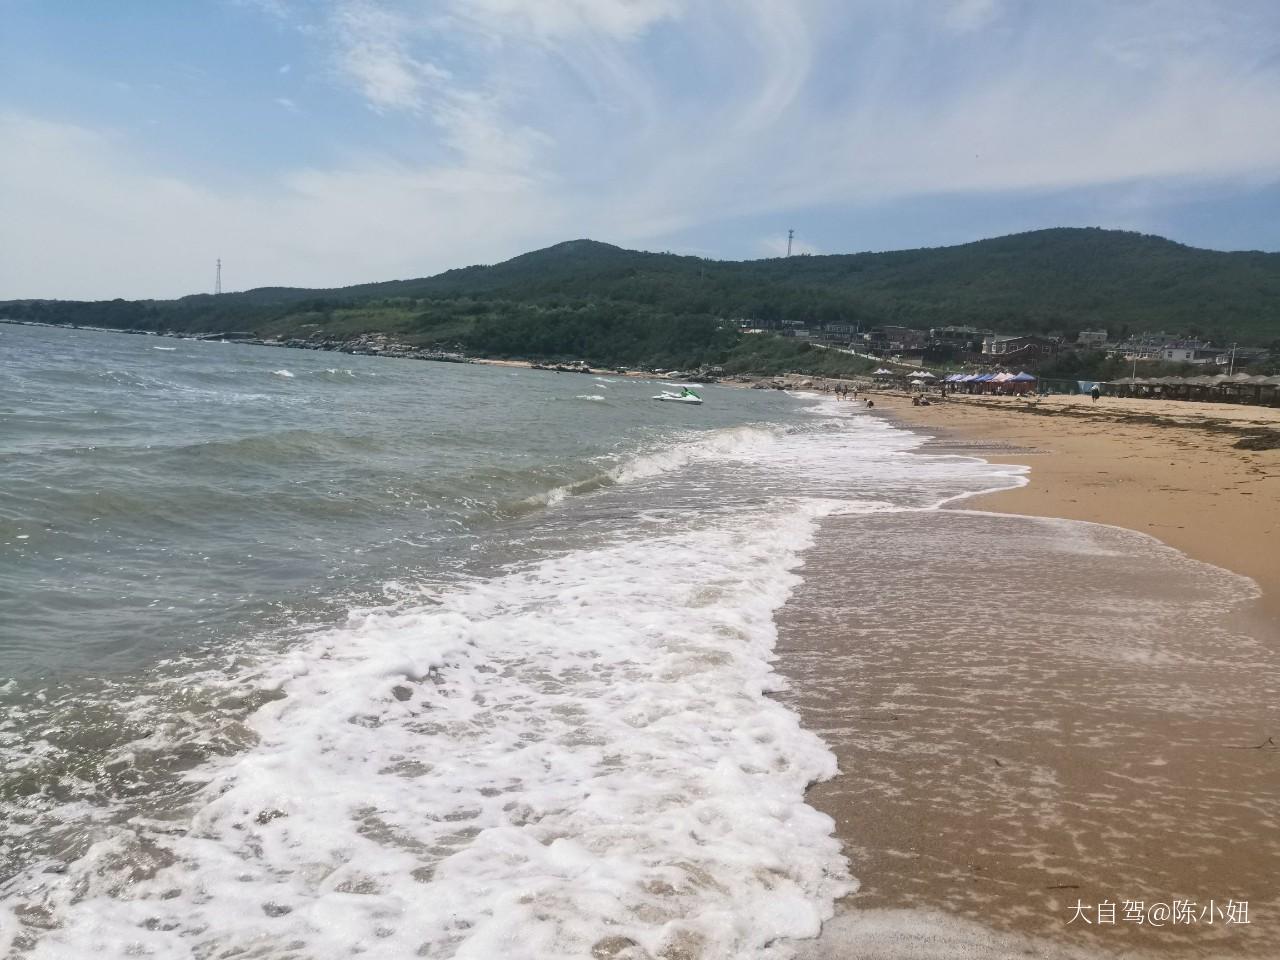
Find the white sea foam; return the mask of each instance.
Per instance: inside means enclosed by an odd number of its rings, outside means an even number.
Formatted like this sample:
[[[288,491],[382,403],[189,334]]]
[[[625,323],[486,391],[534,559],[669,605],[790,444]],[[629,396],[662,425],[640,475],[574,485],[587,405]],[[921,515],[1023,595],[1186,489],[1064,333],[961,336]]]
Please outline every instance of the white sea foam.
[[[948,456],[922,457],[914,453],[926,439],[862,414],[862,409],[815,397],[819,402],[807,409],[816,416],[813,429],[788,429],[772,425],[745,425],[704,432],[692,432],[677,441],[669,439],[617,461],[601,461],[600,477],[560,486],[528,498],[528,505],[556,505],[572,494],[598,488],[600,483],[627,484],[664,476],[674,476],[699,465],[717,465],[726,469],[754,467],[772,480],[778,493],[791,490],[843,500],[845,508],[859,513],[874,509],[931,508],[987,490],[1005,489],[1025,483],[1026,468],[1014,465],[994,465],[973,457]],[[907,494],[920,498],[914,505],[905,501]],[[894,493],[888,498],[878,495],[887,489]],[[935,488],[940,495],[927,496]]]
[[[397,605],[355,613],[344,626],[313,635],[250,677],[218,681],[256,701],[254,688],[281,694],[247,719],[256,745],[193,770],[199,800],[184,815],[124,822],[58,873],[37,864],[4,892],[8,916],[0,912],[0,954],[21,944],[34,958],[92,955],[311,957],[613,957],[764,958],[789,956],[796,939],[814,936],[848,882],[832,822],[803,803],[806,784],[835,773],[832,755],[788,709],[766,695],[780,683],[771,669],[775,613],[794,586],[799,558],[822,514],[920,508],[953,491],[1016,482],[1015,471],[967,458],[922,458],[909,453],[920,441],[882,422],[819,406],[806,427],[742,426],[695,434],[601,465],[608,481],[681,493],[686,481],[721,492],[706,511],[673,505],[643,511],[644,534],[566,553],[429,597],[396,581],[385,586]]]
[[[603,401],[607,398],[599,395],[576,395],[576,399],[592,401]]]
[[[807,783],[834,774],[833,756],[789,711],[766,695],[780,683],[769,664],[775,634],[772,616],[797,580],[793,570],[823,505],[769,507],[751,526],[727,522],[641,542],[576,552],[441,596],[438,604],[411,609],[366,611],[297,649],[256,682],[284,693],[250,720],[260,744],[212,773],[188,831],[137,822],[96,845],[64,875],[45,874],[12,906],[54,919],[32,956],[186,955],[193,946],[271,956],[587,957],[616,955],[714,957],[785,957],[787,939],[814,936],[847,882],[831,820],[803,803]]]
[[[761,426],[742,426],[690,434],[684,439],[673,440],[669,438],[642,452],[629,454],[621,460],[601,459],[601,473],[589,480],[558,486],[526,499],[526,504],[552,506],[562,502],[567,497],[586,489],[596,489],[603,483],[621,484],[638,481],[665,474],[672,474],[694,463],[718,459],[736,460],[758,455],[776,440],[778,429]],[[578,399],[604,400],[594,395],[581,395]]]
[[[285,378],[294,378],[295,375],[290,371],[286,369],[280,369],[272,372],[274,375]]]

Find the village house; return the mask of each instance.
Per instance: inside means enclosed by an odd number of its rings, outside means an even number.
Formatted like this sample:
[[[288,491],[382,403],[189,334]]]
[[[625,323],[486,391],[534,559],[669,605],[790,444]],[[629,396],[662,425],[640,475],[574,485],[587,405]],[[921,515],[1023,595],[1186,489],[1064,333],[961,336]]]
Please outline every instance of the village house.
[[[1221,352],[1221,348],[1215,349],[1208,341],[1190,340],[1171,340],[1161,345],[1156,358],[1172,362],[1208,362]]]
[[[1021,335],[1017,336],[993,337],[983,341],[982,352],[989,356],[1007,358],[1019,361],[1029,358],[1042,358],[1055,355],[1060,351],[1061,343],[1058,339],[1035,335]]]
[[[929,345],[933,348],[945,348],[974,353],[980,352],[982,343],[985,337],[994,337],[994,332],[966,325],[949,325],[929,329]]]
[[[872,353],[899,353],[905,351],[922,351],[927,344],[927,335],[925,331],[907,327],[886,325],[874,328],[867,333],[867,344]]]

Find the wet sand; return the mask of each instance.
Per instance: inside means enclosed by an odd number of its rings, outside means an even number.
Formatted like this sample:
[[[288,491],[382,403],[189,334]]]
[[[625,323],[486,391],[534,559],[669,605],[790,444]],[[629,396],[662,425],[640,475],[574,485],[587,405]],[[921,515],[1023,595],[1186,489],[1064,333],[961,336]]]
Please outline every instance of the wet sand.
[[[1117,525],[1145,532],[1197,558],[1251,577],[1264,589],[1263,604],[1269,615],[1280,619],[1280,448],[1247,451],[1234,446],[1242,437],[1267,435],[1280,430],[1280,409],[1238,405],[1104,398],[1095,404],[1087,397],[1048,398],[1034,405],[1015,398],[955,398],[927,407],[913,407],[905,395],[876,395],[877,408],[892,417],[939,438],[935,447],[973,453],[991,461],[1030,464],[1030,484],[1020,489],[969,500],[968,507],[1022,514],[1063,517]]]
[[[810,801],[833,817],[860,886],[802,956],[816,958],[995,957],[1274,957],[1280,953],[1280,688],[1275,610],[1275,494],[1280,451],[1234,451],[1237,434],[1147,423],[1120,423],[954,406],[911,408],[877,396],[877,406],[947,432],[928,452],[970,454],[1033,466],[1029,488],[976,498],[932,514],[844,517],[828,520],[805,562],[804,581],[779,618],[780,669],[794,684],[785,697],[836,752],[842,774],[811,789]],[[1198,561],[1225,556],[1269,591],[1265,607],[1247,580]],[[1248,924],[1226,922],[1227,901],[1248,902]],[[1076,516],[1141,532],[1037,518],[1035,514]],[[1182,901],[1182,921],[1153,926],[1163,909]],[[1125,901],[1143,901],[1143,923],[1125,919]],[[1115,923],[1098,923],[1098,907],[1115,904]],[[1080,903],[1092,925],[1073,918]]]

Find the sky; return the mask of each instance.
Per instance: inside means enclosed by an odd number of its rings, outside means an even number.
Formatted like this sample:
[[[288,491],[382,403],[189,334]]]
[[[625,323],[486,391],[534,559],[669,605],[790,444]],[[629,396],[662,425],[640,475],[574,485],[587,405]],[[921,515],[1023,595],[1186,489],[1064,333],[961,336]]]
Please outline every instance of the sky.
[[[633,247],[734,260],[782,255],[792,228],[796,253],[835,253],[945,245],[1051,226],[1099,226],[1140,231],[1207,248],[1280,250],[1280,2],[1265,0],[529,0],[0,0],[0,298],[160,298],[212,290],[219,257],[226,291],[273,284],[319,287],[422,276],[582,237]]]

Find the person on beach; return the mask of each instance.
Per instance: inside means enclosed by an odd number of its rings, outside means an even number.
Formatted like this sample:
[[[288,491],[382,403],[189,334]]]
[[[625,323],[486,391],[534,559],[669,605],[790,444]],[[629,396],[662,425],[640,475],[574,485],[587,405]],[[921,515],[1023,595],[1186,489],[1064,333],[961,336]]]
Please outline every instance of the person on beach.
[[[1090,390],[1090,394],[1092,401],[1096,403],[1100,396],[1100,390],[1097,384],[1094,384]]]

